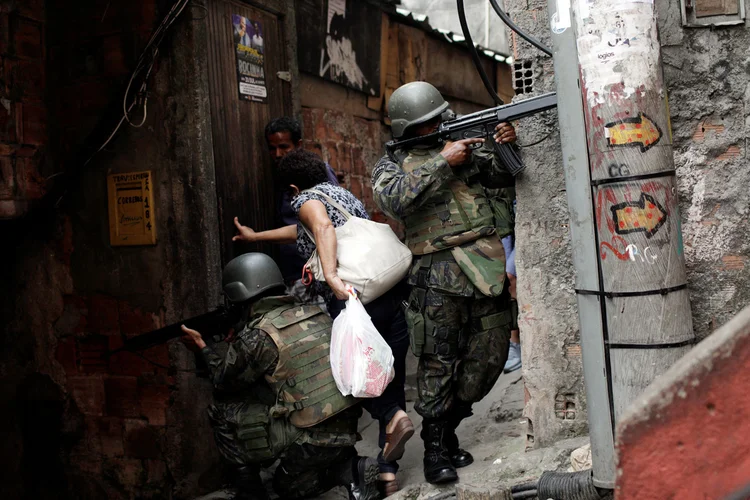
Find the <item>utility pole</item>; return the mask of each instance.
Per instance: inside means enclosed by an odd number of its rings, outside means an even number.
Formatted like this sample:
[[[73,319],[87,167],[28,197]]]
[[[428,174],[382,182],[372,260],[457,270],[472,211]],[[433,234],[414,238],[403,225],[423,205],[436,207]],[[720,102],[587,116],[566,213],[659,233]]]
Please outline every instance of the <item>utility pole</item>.
[[[650,1],[594,0],[549,0],[558,100],[558,113],[563,149],[580,322],[589,423],[592,444],[594,485],[606,488],[615,487],[614,436],[616,422],[630,403],[656,378],[689,350],[694,340],[681,233],[667,96],[663,78],[655,8]]]

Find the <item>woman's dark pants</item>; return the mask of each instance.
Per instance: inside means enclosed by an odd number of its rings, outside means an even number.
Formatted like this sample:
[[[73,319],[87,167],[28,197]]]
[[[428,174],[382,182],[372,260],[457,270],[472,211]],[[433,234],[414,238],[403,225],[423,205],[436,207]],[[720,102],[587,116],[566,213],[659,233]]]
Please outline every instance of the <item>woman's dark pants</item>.
[[[380,397],[363,400],[363,406],[379,424],[379,444],[381,451],[378,458],[381,473],[396,473],[399,465],[395,462],[387,462],[383,459],[382,450],[385,444],[386,426],[398,411],[406,409],[405,398],[405,360],[409,345],[407,328],[401,303],[408,294],[408,287],[404,284],[400,284],[364,307],[370,316],[376,329],[391,348],[394,359],[394,378]],[[329,312],[334,320],[345,308],[347,302],[334,298],[328,305]]]

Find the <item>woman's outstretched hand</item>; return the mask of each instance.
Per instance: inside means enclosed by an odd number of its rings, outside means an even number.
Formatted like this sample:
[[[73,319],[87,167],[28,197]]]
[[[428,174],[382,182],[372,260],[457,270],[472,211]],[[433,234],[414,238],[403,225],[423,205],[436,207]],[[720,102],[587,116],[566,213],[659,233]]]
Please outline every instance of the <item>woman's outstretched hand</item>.
[[[235,235],[232,239],[232,241],[243,241],[251,243],[255,242],[256,240],[257,233],[251,228],[243,225],[239,222],[238,217],[234,217],[234,222],[239,234]]]

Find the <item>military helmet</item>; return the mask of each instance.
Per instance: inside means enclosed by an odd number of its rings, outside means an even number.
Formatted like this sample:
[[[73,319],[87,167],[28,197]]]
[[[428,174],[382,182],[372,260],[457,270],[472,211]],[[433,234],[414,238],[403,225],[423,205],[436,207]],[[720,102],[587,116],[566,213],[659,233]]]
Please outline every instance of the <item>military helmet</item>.
[[[393,138],[398,139],[402,137],[408,128],[428,121],[442,114],[449,106],[440,93],[433,85],[422,81],[417,81],[403,85],[394,91],[390,98],[388,105],[388,113],[391,120],[391,126]]]
[[[283,276],[277,265],[271,257],[262,253],[246,253],[231,260],[224,269],[222,279],[223,290],[230,302],[242,302],[250,299],[269,289],[284,286]]]

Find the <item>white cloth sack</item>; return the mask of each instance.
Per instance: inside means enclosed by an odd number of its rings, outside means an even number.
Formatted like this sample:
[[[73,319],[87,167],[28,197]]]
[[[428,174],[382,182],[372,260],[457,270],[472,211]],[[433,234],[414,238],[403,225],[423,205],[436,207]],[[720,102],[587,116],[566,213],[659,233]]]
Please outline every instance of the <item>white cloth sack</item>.
[[[338,210],[347,220],[344,225],[335,228],[337,243],[337,274],[344,283],[354,286],[359,293],[359,297],[363,304],[367,304],[384,294],[404,278],[411,267],[412,257],[411,251],[398,238],[389,225],[375,222],[353,216],[337,202],[324,193],[311,189],[306,191],[322,196],[332,206]],[[316,249],[307,262],[305,267],[309,268],[316,280],[324,282],[325,278],[318,254]],[[308,229],[302,225],[309,237],[314,241],[314,237]]]
[[[394,377],[394,359],[390,347],[375,328],[361,301],[355,295],[350,294],[346,307],[333,322],[330,356],[332,373],[339,391],[345,396],[350,394],[358,398],[371,398],[380,396]]]

